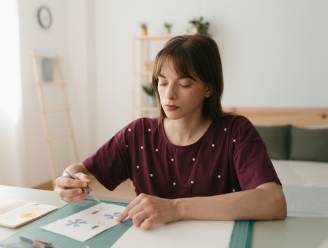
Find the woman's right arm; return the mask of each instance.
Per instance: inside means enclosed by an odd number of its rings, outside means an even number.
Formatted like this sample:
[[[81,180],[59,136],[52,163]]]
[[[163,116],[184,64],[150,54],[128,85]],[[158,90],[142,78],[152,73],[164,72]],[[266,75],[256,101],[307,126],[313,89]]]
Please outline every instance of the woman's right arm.
[[[84,199],[88,196],[88,186],[91,182],[93,177],[92,175],[81,162],[78,164],[72,164],[66,168],[62,176],[58,177],[55,181],[55,191],[57,192],[61,199],[67,202],[76,202],[80,201]],[[68,171],[70,175],[72,175],[76,178],[71,178],[65,171]]]

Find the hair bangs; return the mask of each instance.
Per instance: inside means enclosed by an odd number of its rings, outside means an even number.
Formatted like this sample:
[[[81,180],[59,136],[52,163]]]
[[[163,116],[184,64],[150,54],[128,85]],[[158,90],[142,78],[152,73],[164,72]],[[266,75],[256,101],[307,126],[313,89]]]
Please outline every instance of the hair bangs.
[[[158,81],[158,77],[160,76],[163,65],[167,62],[173,63],[172,64],[174,69],[179,76],[179,77],[184,78],[190,78],[194,80],[197,80],[197,76],[195,72],[195,68],[193,67],[192,60],[184,50],[182,47],[175,47],[175,49],[173,49],[165,51],[162,50],[158,55],[155,61],[153,72],[153,76],[156,81]]]

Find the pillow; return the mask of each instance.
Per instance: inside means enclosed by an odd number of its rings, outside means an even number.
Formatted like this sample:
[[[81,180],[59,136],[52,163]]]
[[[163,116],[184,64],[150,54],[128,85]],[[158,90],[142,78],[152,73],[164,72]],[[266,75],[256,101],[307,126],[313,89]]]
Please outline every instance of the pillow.
[[[317,161],[328,162],[328,129],[312,129],[296,127],[293,126],[291,129],[291,146],[290,159],[295,160],[306,160]]]
[[[256,126],[256,128],[258,132],[263,140],[266,146],[268,154],[271,159],[275,159],[284,160],[289,159],[289,155],[290,135],[290,125],[279,125],[275,126]]]

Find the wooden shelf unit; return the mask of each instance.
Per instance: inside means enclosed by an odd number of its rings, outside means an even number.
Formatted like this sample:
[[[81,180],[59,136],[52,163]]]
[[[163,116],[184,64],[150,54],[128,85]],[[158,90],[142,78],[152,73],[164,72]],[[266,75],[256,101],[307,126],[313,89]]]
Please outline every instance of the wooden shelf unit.
[[[159,51],[164,45],[166,41],[167,41],[174,36],[172,35],[139,36],[134,36],[133,40],[132,51],[132,116],[132,120],[140,117],[155,117],[159,115],[159,109],[155,99],[147,94],[143,89],[142,86],[147,86],[151,85],[152,73],[154,62],[156,55]]]

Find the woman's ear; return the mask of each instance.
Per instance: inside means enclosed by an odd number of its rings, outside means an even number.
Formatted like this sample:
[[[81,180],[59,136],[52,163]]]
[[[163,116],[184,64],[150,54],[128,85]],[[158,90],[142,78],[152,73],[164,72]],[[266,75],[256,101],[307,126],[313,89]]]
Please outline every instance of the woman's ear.
[[[208,84],[206,87],[205,98],[209,98],[212,94],[211,86]]]

